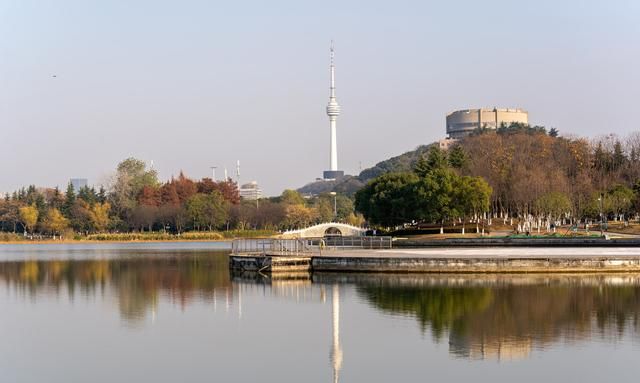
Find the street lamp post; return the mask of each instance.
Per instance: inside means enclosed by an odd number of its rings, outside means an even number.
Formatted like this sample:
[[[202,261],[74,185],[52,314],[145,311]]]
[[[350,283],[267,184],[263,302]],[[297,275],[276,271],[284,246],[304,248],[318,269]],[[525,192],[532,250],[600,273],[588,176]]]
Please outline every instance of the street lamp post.
[[[217,166],[213,166],[209,167],[212,169],[212,181],[215,182],[216,182],[215,172],[217,168]]]
[[[337,220],[337,193],[335,192],[330,192],[330,193],[334,198],[334,220],[338,221]]]
[[[598,199],[600,206],[600,228],[601,236],[605,235],[604,234],[603,229],[604,220],[603,219],[603,196],[602,192],[600,196]]]

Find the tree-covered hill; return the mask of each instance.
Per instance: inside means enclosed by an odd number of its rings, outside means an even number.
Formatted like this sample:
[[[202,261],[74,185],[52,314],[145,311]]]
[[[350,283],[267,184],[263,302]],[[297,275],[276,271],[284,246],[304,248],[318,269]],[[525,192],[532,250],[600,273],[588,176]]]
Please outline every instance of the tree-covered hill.
[[[325,181],[321,180],[310,183],[298,189],[299,192],[306,195],[317,195],[330,192],[336,192],[341,194],[352,195],[369,181],[383,174],[394,172],[407,172],[411,171],[418,159],[427,153],[430,145],[421,145],[414,150],[406,152],[402,154],[377,163],[375,166],[365,169],[357,176],[348,175],[339,180],[331,181]]]

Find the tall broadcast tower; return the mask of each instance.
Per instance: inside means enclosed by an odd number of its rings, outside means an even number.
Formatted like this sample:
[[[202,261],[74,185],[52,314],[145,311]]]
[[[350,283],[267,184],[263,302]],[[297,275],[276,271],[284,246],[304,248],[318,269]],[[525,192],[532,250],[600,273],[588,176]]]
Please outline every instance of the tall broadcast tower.
[[[335,76],[334,53],[333,40],[330,49],[330,95],[329,102],[326,108],[327,114],[329,116],[330,126],[330,169],[323,172],[323,178],[326,180],[333,180],[344,176],[344,172],[339,170],[338,171],[337,150],[337,144],[336,121],[340,113],[340,107],[337,102],[335,92]]]

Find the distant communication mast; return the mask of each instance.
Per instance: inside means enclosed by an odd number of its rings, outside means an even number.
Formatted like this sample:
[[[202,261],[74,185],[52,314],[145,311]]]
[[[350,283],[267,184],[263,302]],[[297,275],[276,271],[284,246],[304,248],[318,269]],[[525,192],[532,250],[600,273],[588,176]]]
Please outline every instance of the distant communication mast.
[[[336,100],[335,85],[335,72],[334,57],[335,55],[334,48],[332,40],[330,50],[330,95],[329,102],[326,108],[326,111],[330,121],[330,166],[329,170],[324,171],[323,176],[324,180],[334,180],[344,176],[344,172],[339,170],[338,169],[337,142],[337,135],[336,126],[337,118],[340,113],[340,107]]]

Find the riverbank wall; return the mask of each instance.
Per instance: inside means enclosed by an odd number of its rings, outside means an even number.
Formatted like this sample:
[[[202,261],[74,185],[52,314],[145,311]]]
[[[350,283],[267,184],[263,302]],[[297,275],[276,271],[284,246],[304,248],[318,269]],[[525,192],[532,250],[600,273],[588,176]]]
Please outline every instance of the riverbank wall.
[[[615,247],[640,247],[640,238],[624,238],[610,239],[598,237],[593,237],[557,238],[553,237],[545,238],[496,238],[486,237],[484,238],[458,238],[436,239],[396,239],[393,243],[393,248],[439,248],[462,247],[602,247],[606,248]]]
[[[395,273],[584,273],[607,272],[640,272],[640,256],[629,258],[610,257],[560,258],[436,258],[414,257],[313,257],[311,261],[311,270],[322,272],[372,272]]]

